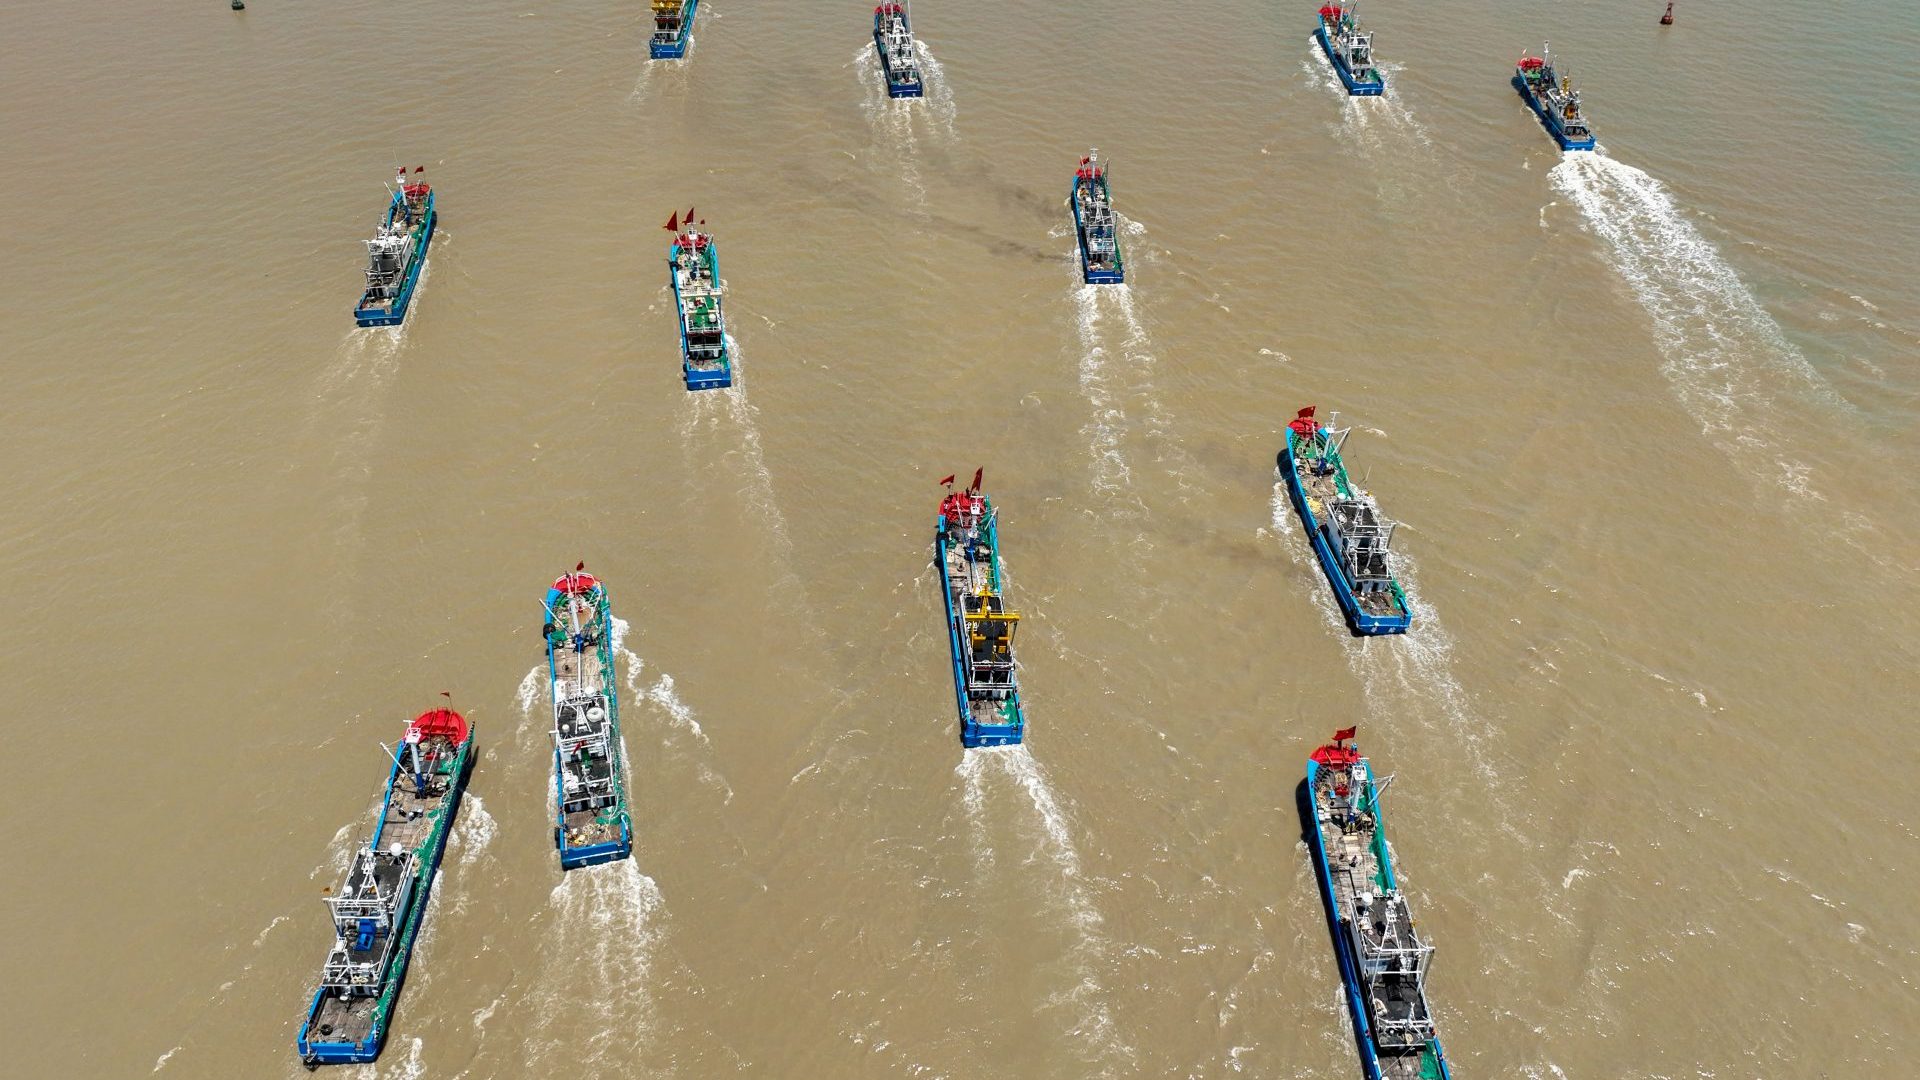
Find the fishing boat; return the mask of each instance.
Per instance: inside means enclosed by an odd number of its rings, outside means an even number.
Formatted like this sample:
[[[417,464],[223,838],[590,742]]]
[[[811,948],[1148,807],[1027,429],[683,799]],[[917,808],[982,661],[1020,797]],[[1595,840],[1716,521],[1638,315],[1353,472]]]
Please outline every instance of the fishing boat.
[[[437,221],[434,196],[431,186],[418,178],[425,166],[415,167],[412,181],[404,165],[398,172],[387,210],[374,236],[366,241],[369,259],[365,288],[353,314],[360,327],[401,325],[422,273]]]
[[[936,523],[936,561],[940,570],[962,743],[968,748],[1017,744],[1023,741],[1024,717],[1020,702],[1012,644],[1020,616],[1006,607],[998,549],[996,509],[981,492],[982,470],[978,470],[966,491],[953,491],[955,475],[940,481],[947,488]]]
[[[1090,150],[1077,167],[1069,201],[1073,211],[1083,277],[1085,284],[1116,284],[1124,282],[1124,272],[1108,178],[1110,166],[1099,161],[1097,150]]]
[[[875,7],[873,35],[876,49],[882,65],[889,98],[911,98],[923,96],[924,89],[911,30],[909,13],[901,3],[883,3]]]
[[[1582,110],[1579,93],[1574,87],[1570,76],[1559,73],[1551,61],[1550,50],[1544,47],[1542,57],[1527,56],[1518,61],[1513,83],[1562,149],[1566,151],[1594,150],[1596,142]]]
[[[546,594],[544,634],[552,687],[555,803],[555,839],[563,871],[628,858],[632,849],[632,830],[626,790],[624,745],[619,728],[611,613],[607,589],[581,565],[556,579]]]
[[[685,56],[691,41],[691,30],[696,17],[699,0],[652,0],[651,5],[654,21],[654,31],[650,40],[650,59],[679,59]]]
[[[449,707],[422,712],[407,725],[402,742],[388,754],[391,759],[385,794],[371,839],[353,853],[341,888],[327,899],[336,939],[328,955],[295,1046],[306,1066],[371,1062],[378,1058],[427,908],[430,891],[476,754],[473,725]]]
[[[1382,517],[1370,495],[1351,481],[1340,453],[1351,428],[1324,427],[1314,419],[1315,406],[1307,406],[1289,423],[1277,462],[1291,498],[1350,628],[1359,636],[1404,633],[1412,624],[1406,593],[1393,574],[1390,544],[1396,525]]]
[[[1350,96],[1378,96],[1384,93],[1384,78],[1374,65],[1372,53],[1372,32],[1360,29],[1357,19],[1357,5],[1346,7],[1328,4],[1318,8],[1319,24],[1316,29],[1315,36]]]
[[[675,235],[669,249],[669,264],[679,323],[684,382],[688,391],[728,387],[732,382],[731,359],[727,342],[722,304],[724,288],[718,270],[717,253],[712,236],[698,231],[691,206],[683,223],[676,213],[664,227]]]
[[[1328,921],[1364,1073],[1368,1080],[1449,1080],[1450,1074],[1427,999],[1425,980],[1434,948],[1420,938],[1404,896],[1397,887],[1391,851],[1385,837],[1381,798],[1393,777],[1375,778],[1367,759],[1351,743],[1355,728],[1337,730],[1332,741],[1313,751],[1306,766],[1306,792],[1311,803],[1310,851]]]

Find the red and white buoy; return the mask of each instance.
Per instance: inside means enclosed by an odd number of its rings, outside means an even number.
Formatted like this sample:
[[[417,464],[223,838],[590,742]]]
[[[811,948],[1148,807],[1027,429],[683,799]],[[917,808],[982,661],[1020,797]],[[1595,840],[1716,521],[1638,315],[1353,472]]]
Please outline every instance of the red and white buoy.
[[[1664,13],[1659,21],[1661,25],[1672,25],[1674,21],[1673,7],[1674,7],[1672,0],[1669,0]]]

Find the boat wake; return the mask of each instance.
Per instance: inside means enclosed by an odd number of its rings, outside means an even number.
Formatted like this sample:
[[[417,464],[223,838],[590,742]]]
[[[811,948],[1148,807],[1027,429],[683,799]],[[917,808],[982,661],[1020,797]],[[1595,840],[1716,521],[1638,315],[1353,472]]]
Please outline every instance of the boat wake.
[[[537,1034],[525,1046],[529,1075],[629,1076],[653,1034],[656,1018],[650,973],[663,931],[664,899],[655,881],[640,871],[635,859],[567,872],[551,893],[545,969],[531,995],[535,1015],[568,1017],[568,1033],[589,1032],[584,1037]]]
[[[1101,979],[1101,971],[1110,967],[1102,917],[1089,896],[1069,821],[1042,768],[1024,745],[967,749],[955,771],[962,781],[962,800],[973,831],[976,865],[983,871],[993,866],[994,856],[987,834],[991,817],[988,811],[989,787],[1013,785],[1029,799],[1040,831],[1038,848],[1023,862],[1050,864],[1058,874],[1051,887],[1075,934],[1070,957],[1079,980],[1071,988],[1049,997],[1047,1005],[1069,1009],[1074,1017],[1073,1033],[1083,1039],[1090,1054],[1116,1067],[1131,1064],[1136,1052],[1119,1036]]]
[[[1814,399],[1833,406],[1842,403],[1713,246],[1682,213],[1667,188],[1653,176],[1598,152],[1569,153],[1548,174],[1554,189],[1580,209],[1589,231],[1601,240],[1607,258],[1652,319],[1655,342],[1665,358],[1662,369],[1677,398],[1711,440],[1739,464],[1796,496],[1823,497],[1811,485],[1810,466],[1788,453],[1788,444],[1807,428],[1805,419],[1794,414],[1790,402]]]
[[[424,1080],[427,1074],[427,1068],[423,1057],[424,1039],[417,1037],[404,1038],[392,1037],[384,1054],[385,1062],[378,1062],[360,1066],[350,1071],[356,1080]],[[406,1047],[404,1056],[397,1056],[398,1044],[404,1043]]]
[[[625,684],[634,705],[652,705],[658,707],[675,727],[691,734],[698,743],[702,754],[695,766],[702,780],[720,791],[725,802],[731,802],[734,793],[728,781],[716,771],[704,755],[711,750],[711,744],[698,721],[692,708],[678,697],[672,676],[664,672],[658,673],[650,686],[644,681],[645,661],[625,644],[630,631],[630,623],[616,616],[612,621],[614,637],[614,651],[626,664]],[[625,735],[630,725],[622,725],[622,759],[626,764],[630,789],[632,760],[626,751]]]
[[[725,335],[726,348],[734,363],[734,383],[722,389],[690,392],[681,424],[684,445],[689,455],[694,453],[693,438],[703,429],[730,428],[735,437],[736,450],[725,456],[737,458],[743,466],[745,485],[742,491],[752,508],[768,526],[778,554],[791,575],[791,542],[786,522],[775,495],[772,475],[766,463],[757,422],[758,409],[748,401],[743,383],[744,356],[739,344],[730,332]]]
[[[545,701],[550,680],[548,666],[539,663],[529,670],[516,689],[516,704],[521,720],[518,730],[519,740],[523,747],[535,748],[548,742],[551,716],[540,706]]]
[[[1274,483],[1270,519],[1277,539],[1295,565],[1309,572],[1309,592],[1327,627],[1341,639],[1351,670],[1361,684],[1368,720],[1393,723],[1409,717],[1442,729],[1438,733],[1450,744],[1465,748],[1474,768],[1489,782],[1498,776],[1487,752],[1487,722],[1475,714],[1471,700],[1453,672],[1453,647],[1436,609],[1421,597],[1414,560],[1397,549],[1394,555],[1396,574],[1405,588],[1414,623],[1408,633],[1370,637],[1353,637],[1324,579],[1323,572],[1295,514],[1284,482]]]
[[[915,47],[921,66],[924,97],[893,99],[886,94],[883,67],[871,42],[859,49],[851,65],[863,89],[862,108],[877,141],[897,158],[901,177],[922,205],[929,196],[919,167],[920,134],[939,144],[952,144],[956,139],[954,120],[957,114],[952,90],[943,69],[924,42],[916,40]]]
[[[1152,342],[1135,309],[1129,285],[1082,285],[1076,248],[1071,254],[1072,295],[1079,341],[1078,380],[1093,413],[1084,429],[1092,457],[1093,486],[1101,495],[1116,496],[1129,491],[1133,467],[1125,445],[1131,434],[1137,434],[1151,446],[1163,444],[1170,431],[1151,376],[1156,362]]]

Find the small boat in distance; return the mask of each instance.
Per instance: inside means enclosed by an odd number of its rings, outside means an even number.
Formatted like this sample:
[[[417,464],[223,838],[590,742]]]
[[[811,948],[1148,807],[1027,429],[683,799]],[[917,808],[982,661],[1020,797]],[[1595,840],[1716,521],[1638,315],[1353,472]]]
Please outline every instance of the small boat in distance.
[[[472,726],[452,708],[441,707],[420,714],[409,723],[399,746],[392,750],[386,792],[371,840],[353,853],[342,887],[327,900],[336,937],[295,1045],[304,1065],[368,1063],[378,1058],[427,908],[430,891],[476,754]]]
[[[632,848],[632,829],[626,789],[625,749],[618,723],[618,705],[609,596],[605,587],[582,564],[555,580],[546,594],[543,632],[550,669],[554,723],[555,840],[563,871],[629,858]]]
[[[1581,108],[1579,92],[1574,88],[1570,77],[1558,73],[1551,60],[1550,51],[1544,47],[1541,57],[1527,56],[1518,61],[1513,82],[1520,93],[1564,151],[1594,150],[1596,143]]]
[[[1124,269],[1117,233],[1117,220],[1113,209],[1108,178],[1110,166],[1099,161],[1096,150],[1090,150],[1078,165],[1070,193],[1084,284],[1124,284]]]
[[[924,85],[915,51],[908,12],[901,3],[881,3],[874,8],[874,43],[882,65],[886,89],[890,98],[923,97]]]
[[[691,206],[683,223],[677,212],[664,227],[675,235],[669,249],[669,264],[679,323],[684,382],[688,391],[728,387],[732,384],[731,359],[728,350],[722,304],[724,288],[718,270],[717,253],[712,236],[698,231]]]
[[[1372,53],[1372,32],[1361,30],[1357,21],[1357,4],[1350,7],[1327,4],[1318,9],[1319,24],[1316,29],[1315,36],[1350,96],[1378,96],[1384,92],[1384,78],[1374,65]]]
[[[1659,21],[1661,26],[1672,25],[1674,21],[1673,9],[1674,5],[1671,1],[1667,4],[1664,12]]]
[[[401,325],[421,275],[437,220],[432,186],[417,178],[425,166],[414,168],[415,179],[410,183],[407,168],[400,166],[385,214],[374,236],[366,242],[369,257],[365,288],[353,314],[360,327]]]
[[[1396,526],[1382,517],[1369,494],[1351,482],[1340,453],[1351,430],[1320,425],[1314,418],[1315,406],[1306,406],[1288,426],[1277,463],[1299,517],[1348,624],[1357,636],[1403,633],[1411,626],[1410,608],[1404,591],[1393,572],[1389,543]]]
[[[947,488],[936,523],[935,553],[941,579],[963,747],[970,748],[1019,744],[1025,732],[1012,645],[1020,616],[1006,607],[998,551],[996,510],[981,492],[982,468],[964,492],[954,492],[955,474],[940,481]]]
[[[651,5],[654,22],[654,31],[650,40],[650,59],[679,59],[685,57],[691,38],[691,29],[696,17],[699,0],[652,0]]]
[[[1381,796],[1393,777],[1375,779],[1367,759],[1351,744],[1355,728],[1337,730],[1332,741],[1313,751],[1306,766],[1306,793],[1311,805],[1310,852],[1334,944],[1357,1045],[1367,1080],[1449,1080],[1450,1073],[1425,993],[1425,979],[1433,951],[1419,936],[1404,895],[1398,890],[1391,850],[1385,838]]]

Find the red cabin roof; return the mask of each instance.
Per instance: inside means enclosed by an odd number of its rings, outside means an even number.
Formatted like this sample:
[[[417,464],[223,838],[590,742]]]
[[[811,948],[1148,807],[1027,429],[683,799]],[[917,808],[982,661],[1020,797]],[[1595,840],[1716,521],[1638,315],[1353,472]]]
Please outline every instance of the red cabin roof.
[[[1362,758],[1357,748],[1336,744],[1326,744],[1314,750],[1310,756],[1312,760],[1324,766],[1333,767],[1347,767],[1356,763]]]
[[[597,586],[597,579],[590,573],[578,572],[556,578],[553,584],[553,589],[566,595],[577,596],[588,594]]]
[[[1340,6],[1327,5],[1319,8],[1318,13],[1323,19],[1330,19],[1337,18],[1343,14],[1343,10]]]
[[[469,725],[462,715],[450,708],[437,708],[421,714],[410,723],[409,731],[418,733],[423,739],[435,736],[447,736],[456,746],[465,742],[469,734]]]
[[[1523,70],[1533,71],[1541,69],[1545,66],[1545,62],[1542,58],[1528,56],[1520,60],[1518,66]]]

